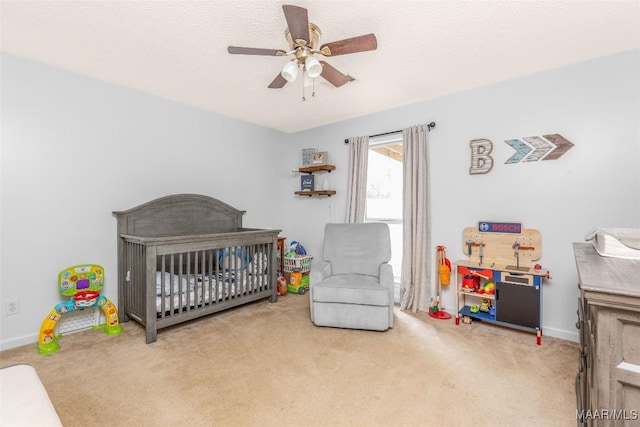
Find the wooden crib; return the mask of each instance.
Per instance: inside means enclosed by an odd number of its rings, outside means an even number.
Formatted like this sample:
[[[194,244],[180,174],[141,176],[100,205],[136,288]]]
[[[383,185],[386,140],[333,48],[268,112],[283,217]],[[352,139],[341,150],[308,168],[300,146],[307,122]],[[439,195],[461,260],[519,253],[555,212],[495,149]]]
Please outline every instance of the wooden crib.
[[[146,327],[146,343],[156,342],[157,330],[264,298],[276,303],[277,237],[280,230],[242,228],[243,212],[207,195],[179,194],[160,198],[125,211],[113,212],[117,220],[118,246],[118,309],[123,323],[133,318]]]

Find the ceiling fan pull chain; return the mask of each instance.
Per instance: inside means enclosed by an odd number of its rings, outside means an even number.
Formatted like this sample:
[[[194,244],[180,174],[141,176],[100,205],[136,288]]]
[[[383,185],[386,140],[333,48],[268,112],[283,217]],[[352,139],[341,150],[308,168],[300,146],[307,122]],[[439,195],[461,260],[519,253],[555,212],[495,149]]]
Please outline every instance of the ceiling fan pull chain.
[[[312,97],[315,97],[315,78],[313,78],[312,81]]]
[[[304,88],[304,78],[299,80],[303,81],[302,82],[302,101],[306,101]]]

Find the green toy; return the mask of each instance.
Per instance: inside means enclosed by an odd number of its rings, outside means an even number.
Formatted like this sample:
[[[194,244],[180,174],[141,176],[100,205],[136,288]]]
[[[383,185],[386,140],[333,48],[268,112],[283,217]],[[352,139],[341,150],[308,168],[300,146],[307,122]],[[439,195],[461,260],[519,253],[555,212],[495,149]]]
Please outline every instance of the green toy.
[[[290,276],[289,284],[287,286],[287,291],[289,292],[304,295],[309,289],[309,275],[298,272],[293,272]]]

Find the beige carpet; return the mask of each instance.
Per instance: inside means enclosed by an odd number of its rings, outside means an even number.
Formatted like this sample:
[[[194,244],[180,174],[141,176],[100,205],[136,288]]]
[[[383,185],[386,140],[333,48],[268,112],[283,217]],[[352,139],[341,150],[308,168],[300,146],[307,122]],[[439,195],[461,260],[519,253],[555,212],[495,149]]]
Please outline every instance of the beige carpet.
[[[0,352],[0,364],[29,363],[36,368],[65,426],[243,426],[575,426],[574,379],[578,364],[577,344],[544,336],[540,347],[532,334],[478,322],[456,326],[452,320],[435,320],[420,312],[416,315],[396,310],[395,327],[386,333],[314,327],[310,322],[308,297],[290,294],[271,305],[266,300],[160,331],[157,343],[145,345],[143,328],[134,322],[124,323],[124,334],[110,337],[96,330],[62,336],[60,351],[46,356],[37,354],[36,344]]]

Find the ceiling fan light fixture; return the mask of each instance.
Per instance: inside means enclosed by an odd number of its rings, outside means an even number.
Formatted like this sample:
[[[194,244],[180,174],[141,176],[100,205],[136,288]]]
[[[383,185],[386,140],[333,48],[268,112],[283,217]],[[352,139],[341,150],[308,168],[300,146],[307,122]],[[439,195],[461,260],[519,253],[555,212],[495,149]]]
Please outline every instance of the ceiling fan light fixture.
[[[307,75],[312,78],[316,78],[320,76],[322,72],[322,66],[317,58],[310,56],[305,61],[305,67]]]
[[[340,87],[349,82],[355,80],[350,76],[346,75],[336,69],[321,58],[314,57],[315,54],[331,57],[373,50],[377,49],[377,37],[372,33],[326,43],[320,45],[320,28],[308,20],[308,12],[306,8],[293,5],[281,5],[287,25],[285,36],[289,46],[289,50],[228,46],[227,50],[229,54],[276,56],[295,56],[292,62],[285,64],[281,71],[267,87],[271,89],[281,89],[289,82],[295,81],[300,72],[304,78],[304,85],[313,84],[319,76],[335,87]]]
[[[281,72],[282,77],[289,82],[293,82],[297,78],[298,72],[298,65],[296,61],[295,60],[287,63],[283,68]]]

